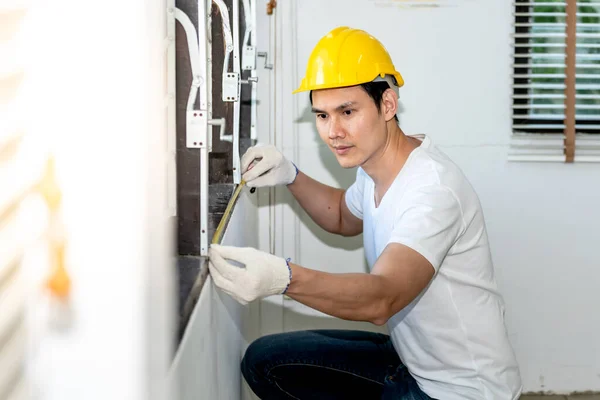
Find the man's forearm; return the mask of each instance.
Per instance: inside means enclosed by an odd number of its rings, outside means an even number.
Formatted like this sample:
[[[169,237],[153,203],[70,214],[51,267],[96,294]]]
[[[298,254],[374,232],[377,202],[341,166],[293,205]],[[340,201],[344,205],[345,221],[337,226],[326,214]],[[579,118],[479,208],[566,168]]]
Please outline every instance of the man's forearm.
[[[379,325],[386,324],[391,306],[388,295],[389,289],[386,279],[381,276],[364,273],[333,274],[309,269],[290,263],[293,278],[286,294],[297,301],[322,312],[345,320],[366,321]]]
[[[300,172],[299,172],[294,182],[287,186],[301,206],[318,225],[328,232],[340,234],[342,226],[341,215],[341,203],[344,194],[343,190],[328,186],[321,183]]]

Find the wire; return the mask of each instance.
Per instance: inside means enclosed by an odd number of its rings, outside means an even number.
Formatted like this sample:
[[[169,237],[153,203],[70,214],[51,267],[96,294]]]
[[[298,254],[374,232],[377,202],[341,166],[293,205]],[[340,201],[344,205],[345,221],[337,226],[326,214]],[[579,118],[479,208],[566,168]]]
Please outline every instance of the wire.
[[[252,5],[250,4],[250,0],[242,0],[243,7],[244,11],[245,23],[245,31],[242,46],[246,46],[250,38],[250,34],[254,28],[252,18],[251,19],[252,13]]]
[[[230,54],[233,52],[234,48],[233,43],[233,39],[230,25],[228,8],[222,0],[212,0],[217,6],[219,10],[221,17],[223,30],[223,34],[225,49],[225,59],[223,65],[223,70],[222,75],[223,77],[227,74],[229,63]]]

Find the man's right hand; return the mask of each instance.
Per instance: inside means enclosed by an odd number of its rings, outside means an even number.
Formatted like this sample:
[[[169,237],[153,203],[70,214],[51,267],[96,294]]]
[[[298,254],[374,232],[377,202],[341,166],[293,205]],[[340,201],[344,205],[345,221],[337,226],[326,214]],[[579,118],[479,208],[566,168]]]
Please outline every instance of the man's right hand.
[[[294,182],[298,172],[294,164],[283,156],[283,155],[274,145],[266,145],[264,146],[256,146],[249,148],[247,152],[241,157],[242,178],[249,187],[264,187],[290,184]]]

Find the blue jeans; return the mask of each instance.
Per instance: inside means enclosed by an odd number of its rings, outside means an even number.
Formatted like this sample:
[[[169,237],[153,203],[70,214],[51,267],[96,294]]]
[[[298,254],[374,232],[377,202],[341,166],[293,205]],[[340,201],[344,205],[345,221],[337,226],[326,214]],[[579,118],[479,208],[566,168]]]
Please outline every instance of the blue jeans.
[[[419,387],[417,383],[402,363],[393,347],[389,336],[370,332],[343,330],[313,330],[278,334],[261,337],[250,345],[241,363],[241,370],[247,382],[256,395],[262,400],[283,399],[317,399],[322,400],[333,399],[432,400]]]

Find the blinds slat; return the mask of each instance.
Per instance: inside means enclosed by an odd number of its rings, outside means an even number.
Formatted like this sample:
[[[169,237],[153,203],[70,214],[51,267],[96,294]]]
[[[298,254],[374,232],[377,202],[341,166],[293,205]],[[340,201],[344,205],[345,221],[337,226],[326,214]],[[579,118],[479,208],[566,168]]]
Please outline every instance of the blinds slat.
[[[559,145],[548,148],[538,146],[534,148],[528,147],[520,147],[511,145],[511,155],[516,156],[521,155],[525,155],[529,154],[534,153],[539,156],[553,156],[560,157],[563,153],[563,146]]]
[[[566,44],[562,43],[533,43],[527,42],[529,43],[512,43],[513,47],[520,48],[564,48]]]
[[[515,78],[525,78],[540,79],[549,78],[564,79],[566,75],[564,74],[541,74],[535,73],[533,74],[513,74],[512,77]],[[600,79],[600,73],[596,74],[577,74],[577,78],[584,79]]]
[[[513,46],[517,48],[565,48],[567,44],[563,43],[513,43]],[[600,48],[600,44],[592,43],[578,43],[576,48]],[[565,54],[560,53],[563,55]]]
[[[530,34],[522,33],[518,33],[516,34],[512,34],[512,37],[517,38],[566,38],[566,33],[528,33]],[[581,32],[577,34],[577,38],[581,38],[600,39],[600,33],[585,33]]]
[[[532,22],[517,22],[513,24],[516,27],[526,27],[547,28],[558,28],[558,27],[562,28],[566,27],[566,23],[562,22],[546,22],[542,23]],[[600,23],[594,23],[588,22],[590,23],[578,23],[578,28],[584,30],[590,28],[600,28]]]
[[[559,94],[513,94],[512,97],[514,99],[563,99],[567,96],[563,93]],[[600,101],[599,96],[594,94],[577,94],[576,97],[578,99],[595,99]]]
[[[530,89],[528,88],[535,89],[564,89],[566,85],[562,84],[543,84],[530,83],[526,84],[513,84],[512,86],[513,88],[522,89]]]
[[[555,130],[564,130],[564,124],[514,124],[511,126],[515,129],[524,129]],[[600,130],[600,124],[585,124],[587,125],[579,124],[575,124],[576,129],[593,129]]]
[[[535,134],[514,134],[511,139],[511,147],[526,148],[550,148],[564,145],[563,136],[562,134],[554,134],[550,132]],[[590,134],[578,134],[577,139],[576,148],[584,150],[593,150],[600,151],[600,138],[598,135]]]
[[[566,12],[518,12],[513,14],[514,16],[519,17],[566,17]],[[587,17],[598,16],[598,12],[577,12],[577,17]]]
[[[557,6],[566,7],[566,2],[516,2],[512,5],[519,6]],[[596,7],[600,7],[600,2],[587,2],[582,5]]]
[[[540,148],[553,148],[558,147],[563,145],[563,139],[558,135],[547,136],[545,135],[513,135],[511,142],[511,147],[524,148],[529,148],[533,147]]]
[[[513,58],[527,58],[536,59],[557,58],[562,59],[566,58],[564,53],[524,53],[518,54],[513,54]],[[579,61],[583,60],[596,61],[600,61],[600,54],[577,54],[577,58]]]
[[[522,104],[524,105],[518,104],[520,105],[514,105],[512,109],[536,109],[540,110],[545,109],[551,110],[552,109],[564,109],[564,104]],[[600,105],[581,104],[576,107],[579,110],[600,110]],[[597,116],[592,116],[595,118]]]
[[[537,155],[525,154],[527,155],[515,155],[509,154],[508,161],[527,162],[529,161],[534,162],[564,162],[564,155],[557,156]],[[576,160],[581,161],[579,158]]]
[[[564,69],[566,65],[562,64],[555,64],[533,63],[529,63],[525,64],[512,64],[511,67],[514,68],[547,68]],[[582,69],[600,69],[600,64],[577,64],[575,68]]]
[[[512,87],[515,88],[519,88],[526,89],[524,88],[545,89],[565,89],[565,84],[549,84],[531,83],[526,84],[513,84]],[[600,90],[600,85],[596,84],[577,84],[577,90]]]
[[[519,148],[511,145],[510,156],[515,157],[521,157],[525,156],[534,155],[538,157],[560,157],[564,158],[562,145],[555,148],[541,148],[537,147],[532,149],[533,148]]]
[[[567,3],[563,2],[514,2],[513,5],[518,7],[525,6],[560,6],[565,7]]]
[[[8,213],[5,213],[0,220],[0,238],[3,248],[2,258],[0,258],[0,287],[3,281],[16,269],[16,264],[23,251],[22,250],[23,244],[18,235],[18,221],[16,212],[12,212]]]
[[[562,121],[566,118],[564,114],[526,114],[528,115],[513,114],[512,118],[517,120],[526,118],[527,119],[534,119],[540,121]],[[592,121],[597,120],[597,115],[576,115],[575,119],[579,121]],[[584,126],[589,126],[588,124]]]

